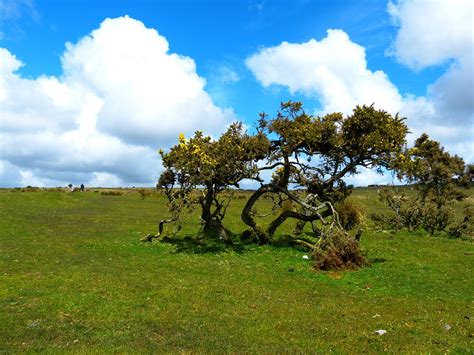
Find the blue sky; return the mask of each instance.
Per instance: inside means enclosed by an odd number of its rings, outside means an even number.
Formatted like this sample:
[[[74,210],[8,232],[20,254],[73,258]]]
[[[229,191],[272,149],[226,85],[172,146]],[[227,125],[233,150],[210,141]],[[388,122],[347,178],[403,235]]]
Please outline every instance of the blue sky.
[[[415,135],[425,130],[453,152],[472,162],[473,100],[473,6],[470,0],[452,0],[449,5],[440,0],[374,1],[247,1],[77,1],[0,0],[0,39],[3,87],[0,87],[0,186],[36,185],[51,186],[85,182],[90,185],[152,185],[160,170],[156,149],[172,145],[178,132],[189,133],[199,128],[215,136],[232,120],[241,120],[251,127],[261,111],[275,113],[280,102],[290,99],[304,101],[306,110],[316,114],[332,111],[348,113],[355,104],[372,103],[393,113],[400,112],[408,117],[408,123]],[[365,171],[350,181],[359,184],[390,181],[390,177],[381,177],[370,171]],[[32,142],[19,149],[15,145],[21,140]],[[167,97],[167,102],[161,102],[159,97]]]

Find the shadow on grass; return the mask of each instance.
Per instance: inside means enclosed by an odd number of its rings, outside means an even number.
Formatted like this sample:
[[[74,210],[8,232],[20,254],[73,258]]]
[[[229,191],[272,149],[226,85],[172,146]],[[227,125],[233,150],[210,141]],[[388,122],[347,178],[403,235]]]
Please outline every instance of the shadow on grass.
[[[186,236],[182,238],[165,238],[160,242],[171,244],[176,247],[176,253],[204,254],[209,253],[221,253],[231,251],[242,253],[246,250],[243,244],[234,240],[228,242],[215,238],[206,238],[200,237]]]
[[[162,243],[167,243],[175,246],[175,252],[178,253],[204,254],[209,253],[222,253],[231,251],[239,253],[244,253],[254,248],[259,245],[257,240],[242,240],[240,234],[232,234],[229,241],[225,241],[215,236],[194,235],[189,235],[173,238],[165,237],[159,241]],[[296,242],[294,236],[287,234],[276,237],[269,245],[273,248],[290,249],[294,249],[306,252],[309,250]],[[309,241],[309,238],[303,238]]]
[[[296,242],[297,241],[295,240],[300,238],[296,238],[292,235],[288,234],[284,234],[273,240],[271,244],[272,247],[279,248],[294,249],[304,251],[308,251],[308,249],[301,245]],[[311,240],[308,238],[301,238],[309,241]]]

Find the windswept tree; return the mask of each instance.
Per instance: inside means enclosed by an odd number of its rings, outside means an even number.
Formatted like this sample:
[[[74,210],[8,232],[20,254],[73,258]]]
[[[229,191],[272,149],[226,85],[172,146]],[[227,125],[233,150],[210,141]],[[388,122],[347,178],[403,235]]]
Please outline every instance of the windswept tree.
[[[187,139],[181,134],[177,145],[173,146],[169,152],[160,151],[163,164],[165,169],[158,182],[157,187],[164,190],[169,202],[171,217],[168,221],[180,223],[180,213],[196,204],[200,207],[204,234],[217,236],[226,241],[229,237],[228,232],[222,224],[230,198],[225,198],[223,192],[232,187],[238,187],[241,180],[248,178],[255,178],[258,172],[257,162],[263,158],[268,150],[268,140],[264,134],[249,135],[244,130],[241,123],[233,123],[220,138],[215,140],[199,131],[192,137]],[[161,223],[160,234],[163,227]]]
[[[255,233],[261,243],[270,243],[277,228],[290,217],[303,223],[319,221],[320,229],[314,228],[315,233],[322,237],[339,225],[334,203],[343,200],[350,192],[343,179],[359,172],[360,168],[390,169],[393,161],[401,154],[405,145],[405,138],[408,131],[403,119],[371,106],[357,106],[351,115],[345,117],[340,113],[333,113],[318,118],[305,113],[301,103],[289,101],[281,104],[281,109],[273,120],[263,113],[259,122],[259,132],[264,133],[271,137],[270,148],[266,163],[259,171],[270,170],[274,171],[272,182],[264,183],[252,194],[242,212],[242,219]],[[266,226],[260,225],[255,218],[255,204],[265,193],[279,196],[275,199],[281,205],[283,200],[289,200],[297,208],[285,208]]]
[[[417,188],[420,192],[419,197],[423,202],[430,201],[435,203],[437,207],[442,206],[446,200],[462,199],[466,196],[458,187],[467,187],[469,179],[463,159],[456,155],[453,156],[442,147],[439,142],[433,140],[424,132],[415,142],[413,148],[408,149],[405,156],[401,156],[399,169],[401,177],[405,177],[409,182],[417,184]]]
[[[449,232],[450,225],[455,234],[461,233],[469,227],[469,212],[462,224],[452,225],[455,213],[450,206],[451,202],[463,200],[466,196],[460,188],[469,186],[469,174],[462,158],[456,155],[452,156],[437,141],[430,139],[428,135],[424,133],[415,141],[414,147],[405,150],[404,154],[400,154],[395,165],[399,178],[415,185],[416,193],[415,197],[406,195],[393,188],[386,188],[381,190],[380,197],[382,201],[386,202],[393,213],[392,217],[376,215],[374,217],[397,228],[405,227],[411,229],[421,227],[433,234],[437,231],[444,231]]]

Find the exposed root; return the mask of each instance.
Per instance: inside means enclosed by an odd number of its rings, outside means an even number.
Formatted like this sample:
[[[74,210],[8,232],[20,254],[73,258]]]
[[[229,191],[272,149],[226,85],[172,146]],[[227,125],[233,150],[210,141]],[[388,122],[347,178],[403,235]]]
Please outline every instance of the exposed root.
[[[160,235],[156,234],[157,235],[150,233],[140,239],[141,242],[151,242],[155,239],[158,239]]]
[[[172,235],[176,235],[176,234],[181,228],[179,218],[175,217],[175,218],[166,219],[162,220],[158,223],[158,232],[159,233],[155,234],[150,233],[140,239],[141,242],[152,242],[153,240],[157,240],[162,236],[165,225],[173,223],[173,231]]]

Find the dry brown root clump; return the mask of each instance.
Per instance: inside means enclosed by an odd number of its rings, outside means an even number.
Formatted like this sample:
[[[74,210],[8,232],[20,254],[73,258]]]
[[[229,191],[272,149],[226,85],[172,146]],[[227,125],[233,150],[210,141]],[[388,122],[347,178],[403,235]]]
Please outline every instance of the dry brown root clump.
[[[363,254],[359,246],[358,240],[342,230],[332,230],[313,250],[313,254],[314,268],[317,270],[342,270],[347,269],[351,270],[370,265],[370,263]]]

